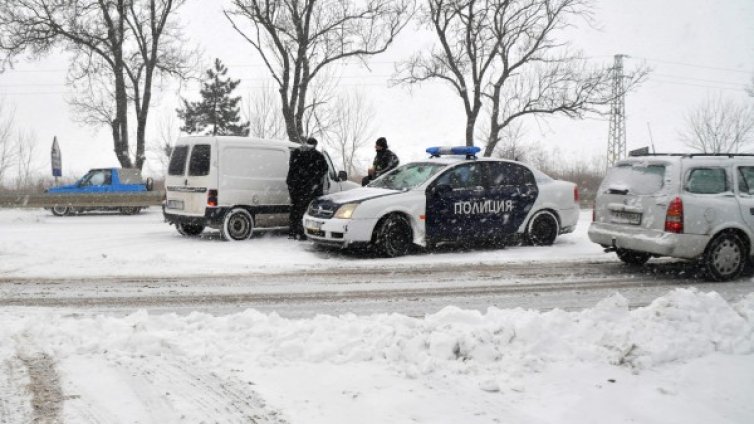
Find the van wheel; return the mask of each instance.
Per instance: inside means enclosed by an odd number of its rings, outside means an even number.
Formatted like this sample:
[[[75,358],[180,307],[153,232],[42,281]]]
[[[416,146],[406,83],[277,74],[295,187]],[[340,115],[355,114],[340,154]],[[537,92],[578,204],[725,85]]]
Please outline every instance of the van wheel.
[[[64,206],[54,205],[51,210],[54,216],[63,216],[68,215],[72,212],[69,207]]]
[[[390,215],[382,220],[377,229],[375,236],[375,245],[377,250],[382,256],[389,257],[396,257],[405,255],[409,252],[412,242],[413,236],[411,226],[405,217],[400,215]]]
[[[176,228],[179,233],[184,236],[197,236],[202,233],[204,229],[204,225],[198,224],[181,223],[177,223]]]
[[[651,254],[647,253],[624,249],[617,249],[616,253],[619,259],[627,265],[640,266],[646,263],[650,258]]]
[[[554,214],[548,211],[541,211],[536,213],[530,221],[525,234],[525,241],[529,244],[538,246],[549,245],[553,244],[559,233],[559,226],[558,221]]]
[[[242,208],[234,208],[226,214],[221,229],[221,234],[224,239],[228,241],[237,241],[249,239],[252,235],[254,227],[254,220],[250,212]]]
[[[733,279],[739,276],[743,270],[747,259],[747,251],[744,243],[738,235],[731,233],[723,233],[714,238],[708,245],[704,253],[702,260],[702,264],[706,278],[713,281],[725,281]]]

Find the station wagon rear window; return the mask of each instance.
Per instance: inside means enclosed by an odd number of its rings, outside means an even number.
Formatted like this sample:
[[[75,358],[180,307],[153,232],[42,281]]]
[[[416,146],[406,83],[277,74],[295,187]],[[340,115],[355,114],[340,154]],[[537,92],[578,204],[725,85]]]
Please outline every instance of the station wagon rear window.
[[[608,193],[619,194],[648,195],[657,193],[663,188],[665,176],[666,166],[662,164],[640,164],[622,164],[609,169],[599,191]]]
[[[172,176],[181,176],[184,174],[187,156],[188,156],[188,146],[176,146],[173,150],[168,168],[168,174]]]

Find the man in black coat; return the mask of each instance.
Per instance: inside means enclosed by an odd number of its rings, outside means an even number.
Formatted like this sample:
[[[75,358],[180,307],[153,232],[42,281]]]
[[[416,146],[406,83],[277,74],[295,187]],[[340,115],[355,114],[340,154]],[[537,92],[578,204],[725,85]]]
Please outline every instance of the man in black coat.
[[[373,162],[373,166],[368,170],[368,175],[362,179],[362,187],[371,181],[388,172],[399,165],[399,160],[396,154],[389,149],[385,137],[381,137],[376,140],[375,147],[376,154]]]
[[[305,144],[291,152],[288,173],[286,180],[292,205],[289,217],[289,238],[306,240],[302,219],[308,205],[313,199],[323,194],[324,186],[324,178],[328,170],[328,166],[323,154],[316,150],[317,140],[313,138],[308,138]]]

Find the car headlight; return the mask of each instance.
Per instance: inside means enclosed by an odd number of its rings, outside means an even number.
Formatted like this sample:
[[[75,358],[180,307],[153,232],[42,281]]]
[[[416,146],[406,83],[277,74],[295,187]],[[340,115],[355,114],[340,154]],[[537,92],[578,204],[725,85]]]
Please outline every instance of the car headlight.
[[[353,213],[358,206],[358,203],[349,203],[339,207],[335,213],[334,217],[340,219],[349,219],[352,217]]]

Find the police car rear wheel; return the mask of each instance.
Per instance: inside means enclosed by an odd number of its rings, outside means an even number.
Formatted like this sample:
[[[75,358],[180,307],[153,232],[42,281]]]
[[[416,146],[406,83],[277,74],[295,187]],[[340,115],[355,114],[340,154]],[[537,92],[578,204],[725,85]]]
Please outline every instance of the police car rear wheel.
[[[558,220],[550,211],[540,211],[531,220],[527,228],[526,239],[530,244],[539,246],[546,245],[552,245],[557,237],[559,230]]]
[[[398,215],[390,215],[384,219],[378,227],[375,239],[376,248],[381,255],[388,257],[395,257],[402,256],[408,253],[410,249],[413,237],[411,227],[405,217]]]
[[[254,220],[250,212],[242,208],[235,208],[228,212],[225,216],[221,230],[221,234],[224,239],[230,241],[239,241],[248,239],[252,236],[254,227]]]

